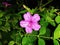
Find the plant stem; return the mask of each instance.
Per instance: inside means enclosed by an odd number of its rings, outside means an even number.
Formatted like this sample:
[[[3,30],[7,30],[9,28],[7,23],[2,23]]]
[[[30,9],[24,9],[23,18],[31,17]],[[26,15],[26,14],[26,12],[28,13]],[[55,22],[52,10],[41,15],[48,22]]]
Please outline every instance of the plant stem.
[[[40,7],[42,4],[42,0],[40,2]]]
[[[54,38],[52,37],[50,37],[40,36],[41,38],[52,39]]]
[[[7,20],[0,19],[0,21],[5,21]]]
[[[41,6],[43,7],[52,2],[54,0],[52,0],[43,5]]]
[[[38,35],[30,35],[30,34],[27,36],[31,36],[41,38],[49,39],[53,39],[53,37],[49,37]]]
[[[25,5],[23,5],[24,8],[29,11],[31,9],[29,8]]]
[[[60,39],[56,39],[59,41],[60,43]]]

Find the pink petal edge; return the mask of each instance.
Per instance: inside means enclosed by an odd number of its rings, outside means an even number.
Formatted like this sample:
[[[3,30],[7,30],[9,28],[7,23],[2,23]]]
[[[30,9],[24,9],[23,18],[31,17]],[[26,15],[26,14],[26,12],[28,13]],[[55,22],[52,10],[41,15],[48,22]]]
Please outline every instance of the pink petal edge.
[[[34,14],[34,17],[33,15],[32,20],[36,22],[40,20],[40,16],[38,14]]]
[[[42,26],[36,23],[34,25],[33,23],[32,29],[35,29],[33,30],[38,31],[41,27]]]
[[[32,33],[32,28],[28,27],[25,28],[26,32],[27,33]]]
[[[32,15],[28,12],[26,13],[25,13],[23,17],[24,17],[25,20],[30,20],[31,16]]]
[[[28,23],[29,22],[23,20],[21,21],[20,22],[20,26],[24,28],[25,27],[27,27]]]

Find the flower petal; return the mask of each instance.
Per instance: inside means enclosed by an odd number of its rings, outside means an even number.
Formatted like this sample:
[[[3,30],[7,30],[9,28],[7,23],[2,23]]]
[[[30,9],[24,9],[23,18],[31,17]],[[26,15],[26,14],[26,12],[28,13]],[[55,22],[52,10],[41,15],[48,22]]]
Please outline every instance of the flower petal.
[[[34,14],[34,17],[33,15],[32,20],[36,22],[40,20],[40,16],[38,14]]]
[[[37,31],[42,27],[37,23],[36,23],[32,25],[32,29],[33,29]]]
[[[26,27],[25,31],[26,29],[26,33],[32,33],[32,28],[28,27]]]
[[[28,11],[25,15],[24,13],[24,16],[23,16],[25,20],[29,20],[31,17],[31,15]]]
[[[23,27],[27,27],[28,23],[27,21],[20,21],[20,26]]]

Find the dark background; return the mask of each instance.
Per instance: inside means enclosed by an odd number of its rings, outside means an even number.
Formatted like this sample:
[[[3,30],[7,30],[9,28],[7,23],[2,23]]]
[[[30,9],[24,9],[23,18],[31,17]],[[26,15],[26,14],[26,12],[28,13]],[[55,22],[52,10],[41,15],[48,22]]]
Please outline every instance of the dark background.
[[[38,2],[39,0],[0,0],[0,3],[4,1],[6,1],[14,5],[15,5],[17,1],[20,3],[18,4],[22,4],[22,3],[26,5],[30,8],[36,8],[34,7],[38,6]],[[60,8],[60,0],[53,0],[53,1],[46,6],[46,7],[53,6],[56,8]],[[43,4],[47,3],[47,0],[43,0],[42,2]]]
[[[18,5],[15,3],[18,2],[19,4],[23,4],[21,6],[21,8],[24,3],[26,5],[30,8],[34,8],[38,6],[38,0],[0,0],[0,4],[2,4],[2,2],[6,2],[6,1],[11,4],[12,4],[12,6],[13,8],[11,9],[16,11],[17,10],[18,11],[17,7],[18,9]],[[53,1],[44,7],[49,8],[51,6],[52,6],[56,8],[60,9],[60,0],[53,0]],[[48,43],[51,45],[53,45],[53,41],[51,40],[46,40],[46,45],[48,45]],[[47,0],[43,0],[42,2],[43,4],[47,3]],[[4,10],[4,8],[0,7],[0,10]],[[49,25],[49,26],[51,29],[54,28]],[[52,31],[51,30],[51,32],[52,32]]]
[[[11,4],[11,6],[5,9],[10,10],[10,12],[14,12],[15,10],[15,13],[21,11],[23,9],[19,9],[24,7],[22,5],[24,4],[30,8],[32,8],[30,9],[34,8],[38,6],[39,7],[38,1],[39,2],[41,1],[39,0],[0,0],[0,5],[4,6],[2,4],[2,2],[9,2],[7,3]],[[55,8],[60,9],[60,0],[53,0],[53,1],[45,6],[46,8],[50,8],[48,7],[53,6]],[[42,3],[45,4],[49,1],[46,0],[42,0]],[[0,10],[3,10],[3,12],[5,8],[0,6]],[[18,1],[18,5],[17,3]]]

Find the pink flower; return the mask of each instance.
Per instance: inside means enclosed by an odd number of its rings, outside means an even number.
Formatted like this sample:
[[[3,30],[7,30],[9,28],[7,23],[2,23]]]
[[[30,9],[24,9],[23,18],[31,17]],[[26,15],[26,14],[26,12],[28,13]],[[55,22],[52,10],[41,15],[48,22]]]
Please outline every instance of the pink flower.
[[[25,15],[24,13],[24,16],[23,16],[25,20],[20,21],[20,26],[24,28],[25,28],[27,34],[28,33],[32,33],[32,29],[35,29],[33,30],[38,31],[40,28],[41,27],[38,23],[39,19],[40,21],[40,16],[38,14],[34,14],[33,17],[28,11]]]
[[[10,6],[12,5],[7,2],[2,2],[2,4],[6,7]]]

